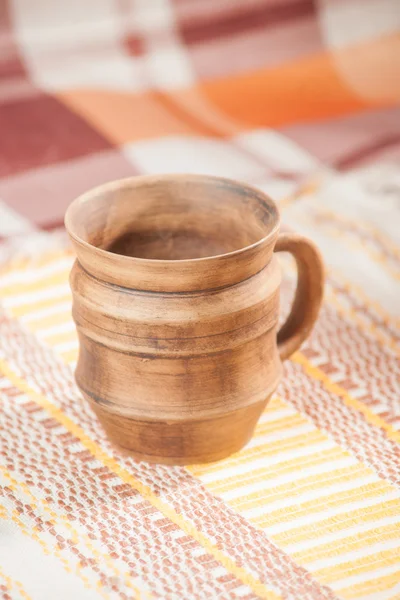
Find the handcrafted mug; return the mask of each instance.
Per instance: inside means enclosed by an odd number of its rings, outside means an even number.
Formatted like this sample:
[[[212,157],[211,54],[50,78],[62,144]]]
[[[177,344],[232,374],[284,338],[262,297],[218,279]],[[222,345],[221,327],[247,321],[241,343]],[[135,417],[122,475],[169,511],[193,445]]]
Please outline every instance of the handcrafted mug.
[[[276,205],[262,191],[228,179],[203,176],[182,175],[136,177],[107,184],[90,191],[74,201],[67,210],[65,223],[78,256],[69,278],[73,294],[73,314],[79,336],[80,348],[75,380],[112,440],[140,459],[171,464],[186,464],[218,460],[240,449],[250,438],[258,419],[279,382],[282,371],[281,361],[289,357],[307,337],[318,314],[323,292],[323,267],[319,252],[310,241],[292,233],[279,234],[279,215]],[[298,271],[298,285],[292,310],[284,326],[277,332],[281,275],[275,251],[287,251],[295,255]]]

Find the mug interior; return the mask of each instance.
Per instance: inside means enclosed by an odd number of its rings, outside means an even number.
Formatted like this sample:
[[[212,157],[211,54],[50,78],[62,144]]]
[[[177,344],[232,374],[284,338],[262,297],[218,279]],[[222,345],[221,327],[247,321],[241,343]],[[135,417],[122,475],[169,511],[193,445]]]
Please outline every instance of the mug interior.
[[[67,212],[66,225],[72,235],[89,244],[115,254],[144,259],[173,261],[204,258],[227,254],[255,244],[266,237],[277,226],[278,216],[276,206],[262,193],[251,187],[229,180],[219,178],[181,175],[183,176],[139,177],[100,187],[77,199]]]

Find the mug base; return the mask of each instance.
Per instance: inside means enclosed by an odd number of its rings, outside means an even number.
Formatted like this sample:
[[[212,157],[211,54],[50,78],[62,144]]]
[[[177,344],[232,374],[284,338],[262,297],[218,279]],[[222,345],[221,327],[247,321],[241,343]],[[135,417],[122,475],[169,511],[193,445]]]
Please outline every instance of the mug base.
[[[258,420],[267,403],[269,398],[242,408],[211,419],[170,421],[152,420],[141,420],[113,413],[106,409],[83,392],[84,398],[88,400],[111,442],[125,453],[140,461],[160,464],[181,466],[219,461],[240,450],[251,438]]]

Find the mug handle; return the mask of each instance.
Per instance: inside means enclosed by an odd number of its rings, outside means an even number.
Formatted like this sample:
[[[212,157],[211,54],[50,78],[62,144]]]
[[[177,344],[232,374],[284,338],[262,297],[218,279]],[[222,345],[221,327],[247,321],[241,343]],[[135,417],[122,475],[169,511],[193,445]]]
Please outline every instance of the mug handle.
[[[278,351],[282,362],[290,357],[301,345],[308,336],[317,318],[323,297],[324,277],[324,269],[321,254],[314,244],[308,239],[293,233],[280,233],[275,248],[275,252],[288,252],[292,254],[296,262],[298,277],[294,301],[289,316],[277,334]]]

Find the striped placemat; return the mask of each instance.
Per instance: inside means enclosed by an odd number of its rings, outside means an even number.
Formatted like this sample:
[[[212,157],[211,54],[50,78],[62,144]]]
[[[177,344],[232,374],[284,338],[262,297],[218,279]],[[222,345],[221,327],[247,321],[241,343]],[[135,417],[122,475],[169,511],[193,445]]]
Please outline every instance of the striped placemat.
[[[48,598],[56,592],[59,598],[301,598],[392,599],[400,597],[400,541],[399,322],[387,293],[397,294],[400,281],[392,272],[398,258],[380,229],[355,223],[342,209],[330,217],[329,199],[335,187],[335,179],[316,192],[284,202],[285,220],[320,242],[328,267],[327,295],[321,316],[310,340],[285,366],[284,379],[259,422],[253,440],[240,452],[217,464],[170,468],[136,463],[111,447],[89,407],[81,400],[72,376],[79,350],[72,318],[68,276],[74,257],[68,243],[58,236],[50,249],[27,258],[16,255],[2,267],[0,280],[1,320],[0,352],[1,430],[1,470],[0,530],[7,544],[0,545],[0,564],[4,572],[4,598]],[[290,264],[284,264],[283,310],[287,310],[294,285]],[[373,270],[377,270],[387,287],[373,288]],[[339,238],[343,267],[338,273],[335,263]],[[357,261],[365,286],[350,274]]]

